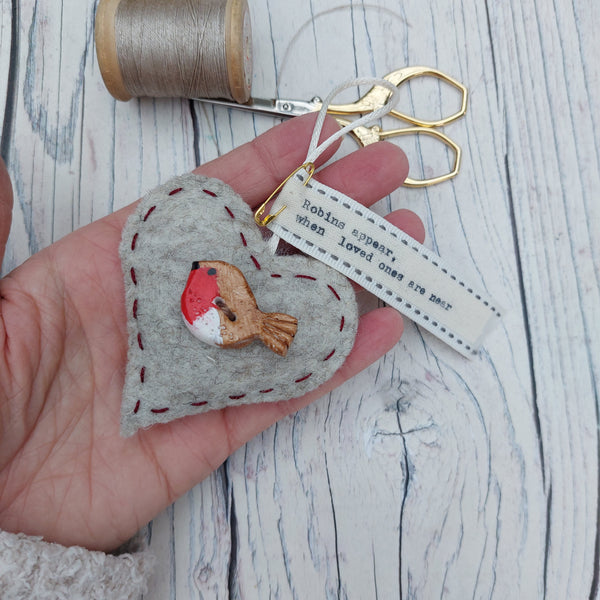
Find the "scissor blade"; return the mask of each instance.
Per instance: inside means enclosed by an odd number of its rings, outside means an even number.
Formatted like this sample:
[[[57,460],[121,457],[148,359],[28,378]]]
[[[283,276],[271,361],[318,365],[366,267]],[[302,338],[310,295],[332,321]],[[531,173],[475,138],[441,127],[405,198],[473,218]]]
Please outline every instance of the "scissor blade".
[[[322,104],[316,101],[307,102],[298,100],[276,99],[251,98],[247,103],[241,104],[231,101],[208,98],[196,98],[195,100],[214,105],[224,106],[230,108],[249,111],[254,113],[274,116],[289,117],[297,116],[318,110]]]

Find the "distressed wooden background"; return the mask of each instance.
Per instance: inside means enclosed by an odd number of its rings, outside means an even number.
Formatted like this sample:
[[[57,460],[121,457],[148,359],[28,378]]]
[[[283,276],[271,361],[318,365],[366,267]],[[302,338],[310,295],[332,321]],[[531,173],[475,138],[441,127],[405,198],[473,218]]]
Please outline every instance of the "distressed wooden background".
[[[382,213],[401,206],[415,210],[427,224],[427,244],[511,310],[477,359],[470,363],[409,323],[401,344],[349,384],[261,434],[151,524],[151,547],[160,560],[147,599],[280,598],[537,598],[578,599],[598,597],[600,544],[598,529],[599,506],[600,242],[600,163],[598,139],[600,115],[600,4],[595,0],[422,1],[404,0],[285,2],[250,0],[254,35],[254,95],[308,99],[355,75],[381,75],[405,65],[433,65],[465,83],[471,89],[468,116],[445,129],[464,149],[463,169],[457,179],[430,189],[400,190],[377,206]],[[229,150],[271,127],[275,120],[179,100],[114,101],[103,87],[93,47],[94,0],[0,0],[0,109],[4,115],[1,148],[13,179],[16,197],[13,226],[3,273],[70,231],[127,204],[158,183]],[[446,168],[447,157],[433,142],[402,139],[416,175]],[[435,85],[413,85],[405,93],[406,104],[430,115],[453,96]]]

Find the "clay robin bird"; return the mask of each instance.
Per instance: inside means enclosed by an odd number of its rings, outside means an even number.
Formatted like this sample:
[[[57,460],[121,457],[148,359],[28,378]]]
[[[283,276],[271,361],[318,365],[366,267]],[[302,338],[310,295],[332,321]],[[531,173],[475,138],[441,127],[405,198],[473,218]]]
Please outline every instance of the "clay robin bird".
[[[235,266],[223,261],[195,261],[181,298],[181,309],[185,324],[192,334],[205,343],[224,348],[242,348],[258,338],[269,348],[280,356],[285,356],[297,330],[298,322],[296,318],[282,313],[264,313],[258,307],[253,293],[242,272]]]

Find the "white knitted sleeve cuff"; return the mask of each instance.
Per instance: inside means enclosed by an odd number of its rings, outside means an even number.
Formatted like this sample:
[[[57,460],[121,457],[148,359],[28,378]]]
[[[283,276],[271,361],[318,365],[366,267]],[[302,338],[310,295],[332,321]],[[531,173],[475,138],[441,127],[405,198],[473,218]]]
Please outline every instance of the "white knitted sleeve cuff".
[[[0,531],[0,597],[15,600],[40,600],[109,599],[113,600],[136,599],[146,590],[146,583],[154,563],[153,557],[144,551],[122,554],[117,556],[97,551],[90,551],[81,547],[65,547],[58,544],[45,542],[42,538]]]

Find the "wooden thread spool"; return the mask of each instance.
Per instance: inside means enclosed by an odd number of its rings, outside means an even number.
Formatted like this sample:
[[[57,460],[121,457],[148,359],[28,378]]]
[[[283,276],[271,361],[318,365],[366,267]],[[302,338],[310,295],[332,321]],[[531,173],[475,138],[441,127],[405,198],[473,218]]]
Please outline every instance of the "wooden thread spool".
[[[126,101],[134,97],[149,96],[153,97],[226,98],[241,103],[247,102],[250,97],[252,70],[251,29],[247,0],[101,0],[96,13],[95,36],[97,57],[103,79],[108,90],[116,99]]]

